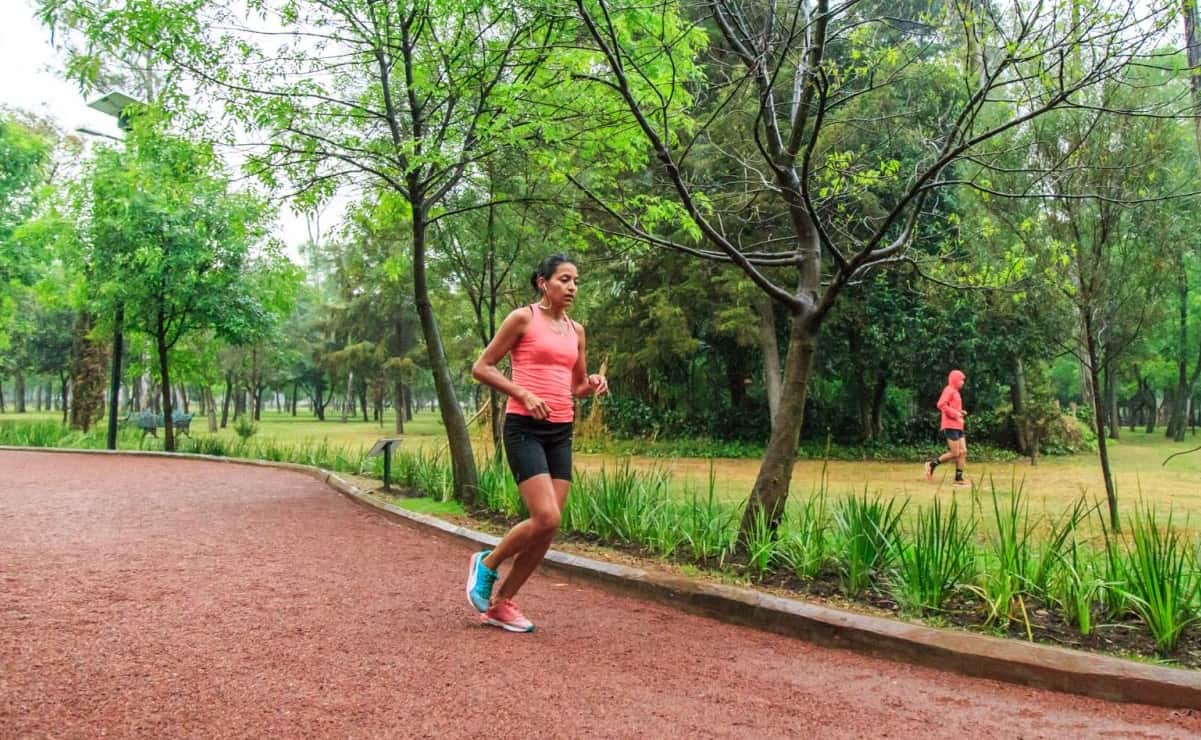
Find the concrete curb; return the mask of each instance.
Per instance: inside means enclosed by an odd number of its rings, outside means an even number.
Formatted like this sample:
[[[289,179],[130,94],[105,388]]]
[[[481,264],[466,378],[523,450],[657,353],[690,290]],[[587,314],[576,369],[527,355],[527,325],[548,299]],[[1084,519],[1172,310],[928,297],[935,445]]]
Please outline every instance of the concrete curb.
[[[736,587],[707,583],[598,561],[551,550],[544,565],[572,579],[600,585],[609,590],[648,599],[693,613],[805,640],[812,643],[972,676],[1114,701],[1201,710],[1201,672],[1151,665],[1085,652],[958,631],[944,630],[844,611]],[[355,502],[396,517],[410,524],[473,547],[496,544],[498,538],[383,502],[334,473],[306,465],[159,452],[105,451],[0,446],[0,451],[160,456],[276,468],[299,472],[322,481]]]

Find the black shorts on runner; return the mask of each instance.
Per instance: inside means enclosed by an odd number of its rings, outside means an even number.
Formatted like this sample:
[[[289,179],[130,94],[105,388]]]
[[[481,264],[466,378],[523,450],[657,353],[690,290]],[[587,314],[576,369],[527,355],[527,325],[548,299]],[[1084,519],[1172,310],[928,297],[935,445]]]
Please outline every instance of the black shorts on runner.
[[[538,474],[549,474],[551,478],[568,481],[572,480],[572,442],[573,422],[551,422],[517,414],[506,414],[503,430],[503,442],[509,466],[518,484]]]
[[[957,441],[964,438],[964,431],[956,429],[942,429],[941,433],[945,441]]]

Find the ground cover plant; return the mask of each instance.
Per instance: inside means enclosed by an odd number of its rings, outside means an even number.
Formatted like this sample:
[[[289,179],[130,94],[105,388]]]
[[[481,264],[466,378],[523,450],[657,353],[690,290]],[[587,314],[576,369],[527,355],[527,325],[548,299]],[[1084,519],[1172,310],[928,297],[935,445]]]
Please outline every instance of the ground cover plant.
[[[1099,650],[1201,668],[1201,631],[1192,629],[1201,617],[1201,570],[1196,536],[1172,518],[1144,507],[1132,518],[1128,533],[1109,530],[1100,502],[1081,496],[1056,516],[1032,507],[1022,486],[990,485],[944,495],[924,505],[863,492],[835,494],[824,481],[805,495],[795,495],[780,527],[774,535],[764,521],[738,546],[738,504],[697,492],[683,500],[668,498],[669,473],[640,471],[625,465],[577,477],[562,520],[564,537],[615,547],[632,553],[807,596],[835,597],[905,618],[1093,650]],[[487,507],[473,516],[506,526],[526,515],[519,496],[499,461],[485,464],[481,481],[499,484],[482,498]],[[404,470],[424,471],[439,464],[437,459],[410,452]],[[407,482],[419,490],[417,477]]]

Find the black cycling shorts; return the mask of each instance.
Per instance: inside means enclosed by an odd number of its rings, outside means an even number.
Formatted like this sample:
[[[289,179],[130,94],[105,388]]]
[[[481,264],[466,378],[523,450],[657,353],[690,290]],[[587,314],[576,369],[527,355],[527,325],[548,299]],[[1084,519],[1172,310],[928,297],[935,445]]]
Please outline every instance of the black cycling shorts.
[[[518,414],[508,413],[505,418],[503,430],[503,442],[509,466],[518,484],[536,475],[549,474],[552,479],[572,481],[572,444],[573,422],[552,422]]]
[[[946,441],[956,441],[962,439],[964,436],[964,431],[956,429],[942,429],[941,434]]]

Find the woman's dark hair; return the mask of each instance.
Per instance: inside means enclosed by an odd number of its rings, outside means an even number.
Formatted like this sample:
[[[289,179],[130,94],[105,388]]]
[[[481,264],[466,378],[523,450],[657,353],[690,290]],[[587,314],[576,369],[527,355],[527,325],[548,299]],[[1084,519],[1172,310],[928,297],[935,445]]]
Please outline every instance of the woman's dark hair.
[[[542,261],[534,272],[530,281],[531,285],[535,292],[539,291],[538,283],[538,279],[541,278],[548,280],[554,275],[559,266],[565,263],[575,263],[569,257],[563,254],[554,254],[549,256]]]

